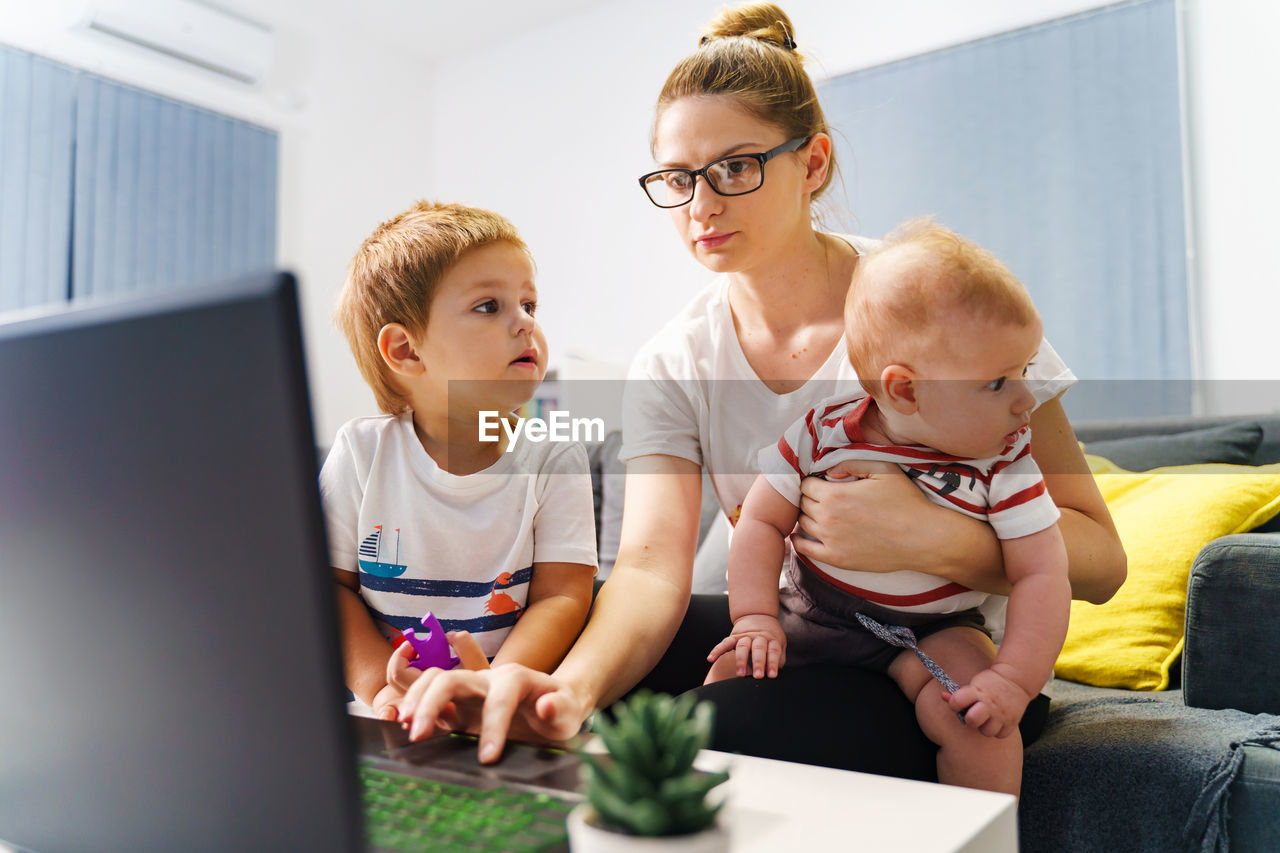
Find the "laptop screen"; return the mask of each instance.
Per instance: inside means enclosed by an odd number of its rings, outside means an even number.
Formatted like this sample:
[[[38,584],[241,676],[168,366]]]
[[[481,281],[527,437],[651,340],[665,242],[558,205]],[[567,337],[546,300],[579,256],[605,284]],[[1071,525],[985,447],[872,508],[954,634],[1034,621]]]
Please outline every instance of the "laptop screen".
[[[107,850],[356,849],[360,843],[352,748],[343,703],[333,591],[316,483],[316,465],[294,281],[288,274],[266,274],[210,289],[65,310],[0,326],[0,685],[0,842],[38,850]]]

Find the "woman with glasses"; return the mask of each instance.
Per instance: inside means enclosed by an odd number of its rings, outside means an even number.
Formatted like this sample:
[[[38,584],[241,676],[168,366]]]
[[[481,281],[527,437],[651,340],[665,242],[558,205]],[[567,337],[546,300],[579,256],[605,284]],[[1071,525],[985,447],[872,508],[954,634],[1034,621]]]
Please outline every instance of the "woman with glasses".
[[[704,466],[731,522],[754,479],[758,449],[776,441],[789,423],[844,382],[856,381],[842,341],[844,300],[854,268],[871,241],[815,228],[811,206],[831,182],[835,166],[830,133],[785,14],[771,3],[757,3],[723,11],[709,26],[700,46],[675,67],[658,98],[652,142],[656,168],[639,178],[649,202],[668,211],[680,241],[716,277],[639,353],[633,363],[625,401],[622,457],[627,460],[626,500],[617,562],[598,595],[584,633],[551,676],[512,666],[478,673],[454,671],[419,680],[405,702],[415,733],[428,732],[448,709],[448,724],[473,726],[482,702],[481,760],[494,760],[511,724],[551,737],[568,737],[595,708],[606,706],[639,684],[672,693],[695,688],[707,670],[706,655],[731,627],[726,596],[690,596]],[[717,704],[715,748],[894,775],[932,778],[935,749],[916,726],[911,706],[887,675],[839,666],[788,668],[775,679],[735,678],[698,689]],[[930,503],[898,468],[847,467],[848,482],[804,481],[798,552],[850,571],[925,571],[989,593],[1008,593],[997,542],[989,526]],[[1031,370],[1041,404],[1033,417],[1035,457],[1062,518],[1074,596],[1099,603],[1111,597],[1125,577],[1124,553],[1057,398],[1075,379],[1046,343]],[[1048,710],[1042,696],[1024,714],[1024,741],[1033,740]]]

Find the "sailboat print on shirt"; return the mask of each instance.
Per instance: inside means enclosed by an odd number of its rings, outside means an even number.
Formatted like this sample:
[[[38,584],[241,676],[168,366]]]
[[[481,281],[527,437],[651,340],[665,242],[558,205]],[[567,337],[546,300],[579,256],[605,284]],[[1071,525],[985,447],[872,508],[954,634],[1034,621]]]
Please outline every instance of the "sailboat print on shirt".
[[[358,561],[361,571],[378,577],[393,578],[401,575],[407,570],[407,565],[399,563],[400,529],[396,528],[396,562],[382,562],[380,556],[380,542],[383,529],[381,525],[377,525],[373,533],[366,537],[361,543],[358,550]]]

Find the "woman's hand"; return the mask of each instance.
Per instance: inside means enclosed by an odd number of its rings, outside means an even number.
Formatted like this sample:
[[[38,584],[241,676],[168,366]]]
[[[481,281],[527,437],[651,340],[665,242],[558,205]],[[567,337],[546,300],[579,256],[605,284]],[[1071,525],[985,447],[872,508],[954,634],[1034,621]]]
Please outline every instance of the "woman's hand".
[[[386,666],[386,685],[379,690],[371,704],[375,717],[386,720],[397,720],[407,691],[425,672],[409,665],[416,656],[414,648],[409,642],[403,642],[392,651]],[[459,658],[461,667],[468,669],[488,669],[489,663],[479,643],[466,631],[446,633],[448,641]]]
[[[933,504],[895,463],[851,460],[839,463],[825,473],[827,478],[809,477],[802,480],[799,529],[803,536],[791,537],[795,550],[802,556],[850,571],[885,572],[908,570],[938,575],[952,553],[963,553],[985,541],[990,552],[988,565],[1000,566],[998,544],[989,527],[953,511]],[[941,548],[933,548],[936,534],[955,539]],[[1003,589],[987,589],[992,592],[1007,592],[1007,582]]]
[[[1006,595],[1010,590],[998,541],[988,524],[934,504],[894,464],[852,461],[833,466],[827,477],[851,476],[862,479],[839,481],[808,477],[802,483],[800,532],[821,541],[810,541],[799,535],[791,538],[798,554],[847,570],[879,572],[909,570],[927,573],[985,592]],[[1074,598],[1101,604],[1110,599],[1126,577],[1126,559],[1122,544],[1058,399],[1046,401],[1032,415],[1032,454],[1042,472],[1050,496],[1063,514],[1059,524],[1068,554],[1068,572]]]
[[[408,726],[411,740],[419,740],[440,730],[478,732],[480,739],[479,758],[482,763],[491,763],[497,760],[510,733],[523,740],[563,741],[578,733],[592,709],[567,684],[552,676],[512,662],[488,670],[427,670],[406,692],[399,716],[400,721]]]

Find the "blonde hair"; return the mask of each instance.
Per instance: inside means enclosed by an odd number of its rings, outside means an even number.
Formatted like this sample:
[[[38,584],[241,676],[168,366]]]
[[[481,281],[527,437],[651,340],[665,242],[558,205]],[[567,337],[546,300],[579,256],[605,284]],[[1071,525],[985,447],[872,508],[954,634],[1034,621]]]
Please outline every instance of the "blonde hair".
[[[361,246],[350,263],[334,314],[335,322],[346,336],[360,371],[374,393],[379,409],[392,415],[404,412],[410,405],[378,350],[378,337],[383,326],[398,322],[415,336],[425,331],[429,309],[439,281],[466,251],[504,241],[528,253],[528,248],[511,222],[491,211],[455,204],[420,201],[407,210],[380,224]]]
[[[884,238],[881,246],[865,254],[856,267],[846,300],[845,321],[848,356],[865,390],[875,395],[883,369],[891,363],[909,363],[932,348],[946,343],[964,323],[956,317],[974,317],[1014,326],[1029,326],[1041,320],[1027,290],[1011,271],[988,250],[930,219],[920,218],[905,222]],[[909,263],[895,275],[875,274],[874,261],[889,252],[913,252]]]
[[[817,133],[830,133],[812,81],[804,68],[804,60],[796,48],[794,28],[786,14],[774,3],[756,2],[723,9],[704,29],[699,48],[680,61],[668,77],[657,100],[651,149],[656,142],[656,128],[665,109],[680,98],[723,94],[733,96],[750,115],[782,130],[787,139],[812,136]],[[815,201],[830,184],[836,168],[833,150],[825,181],[811,196]]]

